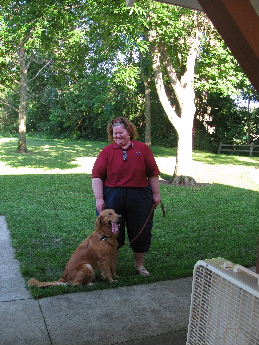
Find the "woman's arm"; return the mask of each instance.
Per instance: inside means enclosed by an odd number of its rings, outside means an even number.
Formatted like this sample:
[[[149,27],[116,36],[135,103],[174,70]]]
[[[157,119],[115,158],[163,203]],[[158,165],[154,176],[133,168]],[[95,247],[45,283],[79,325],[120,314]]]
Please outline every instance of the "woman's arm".
[[[104,209],[105,205],[103,197],[103,182],[101,178],[92,178],[92,188],[95,196],[96,202],[96,208],[99,213]]]
[[[157,176],[153,176],[149,178],[150,183],[153,194],[153,200],[156,206],[158,206],[161,201],[160,190],[159,181],[159,177]]]

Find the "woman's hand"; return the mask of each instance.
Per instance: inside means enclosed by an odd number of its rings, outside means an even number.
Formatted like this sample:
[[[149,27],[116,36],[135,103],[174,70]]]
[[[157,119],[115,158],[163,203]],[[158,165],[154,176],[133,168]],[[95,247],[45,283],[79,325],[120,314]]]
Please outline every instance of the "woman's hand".
[[[102,211],[105,207],[105,203],[103,197],[103,181],[99,178],[93,178],[92,181],[92,186],[96,201],[96,208],[99,213],[103,212]]]
[[[153,199],[155,206],[158,206],[160,204],[161,200],[161,198],[160,193],[154,193],[153,195]]]
[[[96,199],[96,208],[99,213],[100,213],[104,210],[105,206],[105,203],[103,199]]]
[[[158,206],[160,204],[161,200],[160,189],[159,182],[159,178],[158,176],[154,176],[149,178],[150,182],[150,183],[153,194],[153,199],[155,206]]]

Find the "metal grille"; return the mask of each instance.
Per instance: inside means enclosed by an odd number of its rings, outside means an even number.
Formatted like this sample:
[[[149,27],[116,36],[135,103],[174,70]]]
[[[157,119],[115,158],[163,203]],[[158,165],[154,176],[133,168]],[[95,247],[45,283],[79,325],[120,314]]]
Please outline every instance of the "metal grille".
[[[188,335],[187,345],[259,345],[259,299],[255,296],[244,289],[237,286],[223,277],[204,266],[197,266],[193,286],[191,311]]]

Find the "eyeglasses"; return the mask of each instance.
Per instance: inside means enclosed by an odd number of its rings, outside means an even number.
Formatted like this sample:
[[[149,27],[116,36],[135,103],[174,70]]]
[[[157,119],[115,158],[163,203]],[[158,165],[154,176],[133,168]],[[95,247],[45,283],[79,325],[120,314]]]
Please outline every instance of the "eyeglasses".
[[[128,159],[127,150],[124,150],[122,151],[123,155],[123,161],[127,161]]]

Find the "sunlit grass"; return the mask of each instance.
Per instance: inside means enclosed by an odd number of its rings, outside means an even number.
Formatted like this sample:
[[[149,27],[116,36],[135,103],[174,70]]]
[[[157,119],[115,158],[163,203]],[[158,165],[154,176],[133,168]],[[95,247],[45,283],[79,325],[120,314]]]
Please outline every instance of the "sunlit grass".
[[[89,159],[92,163],[93,158],[97,156],[100,151],[106,144],[102,142],[78,141],[74,141],[62,139],[51,139],[33,138],[29,137],[27,141],[28,150],[27,154],[16,153],[17,145],[17,138],[1,138],[0,147],[1,174],[18,173],[17,169],[21,169],[19,173],[30,173],[30,168],[32,173],[43,173],[52,171],[54,173],[64,172],[68,173],[75,172],[85,172],[85,167],[87,170]],[[26,168],[24,170],[20,168]]]
[[[202,162],[207,164],[218,165],[220,164],[225,165],[236,165],[251,166],[258,167],[259,159],[259,157],[239,156],[234,155],[218,154],[208,153],[200,151],[194,151],[193,155],[193,159],[196,161]]]

